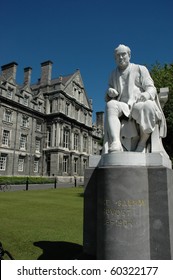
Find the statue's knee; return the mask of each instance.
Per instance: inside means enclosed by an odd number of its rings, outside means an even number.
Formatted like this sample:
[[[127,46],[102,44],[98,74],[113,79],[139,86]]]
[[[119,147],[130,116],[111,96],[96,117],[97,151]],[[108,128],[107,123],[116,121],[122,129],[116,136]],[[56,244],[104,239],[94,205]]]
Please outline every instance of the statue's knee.
[[[153,112],[154,108],[153,101],[149,100],[148,99],[145,103],[144,101],[143,108],[144,114],[150,114],[148,113]]]
[[[134,105],[136,106],[133,107],[132,114],[132,118],[136,120],[137,120],[140,115],[142,114],[147,116],[148,115],[152,112],[153,112],[154,107],[153,102],[154,101],[148,100],[144,102],[140,102]]]
[[[139,116],[140,112],[139,108],[135,107],[134,107],[132,111],[132,118],[135,120],[137,120]]]
[[[108,102],[107,103],[107,110],[115,110],[115,111],[119,110],[119,106],[117,101],[116,100],[112,100]]]

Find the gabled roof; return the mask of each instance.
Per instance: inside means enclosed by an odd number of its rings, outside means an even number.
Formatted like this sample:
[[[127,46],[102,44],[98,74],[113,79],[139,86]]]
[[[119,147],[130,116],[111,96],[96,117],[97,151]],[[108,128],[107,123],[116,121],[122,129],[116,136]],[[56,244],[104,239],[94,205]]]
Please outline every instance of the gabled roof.
[[[51,85],[59,83],[61,83],[65,85],[66,85],[67,82],[72,78],[74,74],[70,74],[66,76],[60,76],[57,78],[51,80]]]

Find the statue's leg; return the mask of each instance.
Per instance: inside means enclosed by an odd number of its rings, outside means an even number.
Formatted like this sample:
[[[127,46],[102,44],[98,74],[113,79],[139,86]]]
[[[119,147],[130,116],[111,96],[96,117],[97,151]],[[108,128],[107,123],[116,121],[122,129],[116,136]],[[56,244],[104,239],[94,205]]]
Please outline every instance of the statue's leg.
[[[146,143],[149,138],[151,133],[154,131],[157,119],[155,109],[154,102],[150,100],[149,100],[145,102],[140,102],[135,104],[132,111],[132,118],[136,120],[136,121],[139,125],[140,129],[140,138],[136,151],[139,152],[143,152],[145,151]]]
[[[123,151],[123,149],[120,140],[120,132],[121,124],[119,120],[119,117],[122,113],[120,108],[118,104],[119,102],[115,100],[112,100],[107,103],[107,131],[109,138],[109,143],[110,145],[109,150],[110,152],[115,151]]]
[[[149,139],[150,135],[149,133],[145,133],[140,125],[140,139],[138,143],[137,147],[135,151],[138,152],[143,152],[144,154],[145,150],[147,141]]]

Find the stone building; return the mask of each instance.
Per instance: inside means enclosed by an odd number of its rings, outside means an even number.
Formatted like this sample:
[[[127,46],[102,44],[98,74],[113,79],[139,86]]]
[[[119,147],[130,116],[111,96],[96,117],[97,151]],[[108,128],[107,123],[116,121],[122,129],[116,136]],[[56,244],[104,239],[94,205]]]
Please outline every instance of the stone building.
[[[2,71],[0,78],[0,129],[1,133],[0,142],[0,176],[4,175],[21,176],[56,176],[62,178],[70,178],[76,176],[82,177],[88,164],[88,157],[92,154],[99,154],[101,149],[100,144],[103,134],[103,112],[97,113],[95,126],[92,123],[92,101],[88,99],[83,83],[80,71],[76,70],[73,74],[66,76],[61,76],[55,79],[51,79],[52,65],[51,61],[41,62],[41,76],[37,84],[31,85],[31,78],[32,68],[28,67],[24,69],[24,81],[22,85],[16,83],[17,62],[12,62],[1,67]]]

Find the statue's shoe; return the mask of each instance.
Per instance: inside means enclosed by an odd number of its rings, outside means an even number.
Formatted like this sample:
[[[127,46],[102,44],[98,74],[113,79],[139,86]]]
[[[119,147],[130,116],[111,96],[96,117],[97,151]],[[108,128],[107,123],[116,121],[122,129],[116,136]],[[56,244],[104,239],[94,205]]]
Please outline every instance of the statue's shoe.
[[[109,152],[123,151],[123,148],[120,141],[115,141],[113,142],[112,142],[111,146],[110,144]]]

